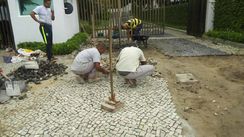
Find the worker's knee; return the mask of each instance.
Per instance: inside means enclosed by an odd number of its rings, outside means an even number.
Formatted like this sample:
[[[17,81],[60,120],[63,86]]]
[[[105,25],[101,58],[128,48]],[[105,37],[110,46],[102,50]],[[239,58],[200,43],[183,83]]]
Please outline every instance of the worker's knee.
[[[142,67],[143,71],[148,72],[153,72],[155,69],[156,68],[152,65],[143,65]]]

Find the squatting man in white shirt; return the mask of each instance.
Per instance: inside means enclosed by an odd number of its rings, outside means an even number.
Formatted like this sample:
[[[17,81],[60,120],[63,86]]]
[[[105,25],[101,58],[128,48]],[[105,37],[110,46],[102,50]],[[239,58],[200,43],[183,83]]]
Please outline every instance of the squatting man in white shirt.
[[[93,48],[86,49],[80,52],[75,58],[71,66],[71,71],[75,74],[77,75],[76,80],[81,84],[87,81],[91,80],[96,80],[96,71],[102,72],[104,74],[109,74],[109,71],[105,69],[100,66],[101,56],[106,50],[106,49],[105,45],[101,42],[100,42],[95,46],[97,47]]]
[[[127,47],[123,49],[122,50],[118,57],[116,67],[117,73],[124,78],[127,84],[130,84],[130,87],[136,87],[136,79],[138,79],[142,78],[146,76],[152,75],[155,69],[153,65],[146,65],[147,62],[142,50],[136,47]]]

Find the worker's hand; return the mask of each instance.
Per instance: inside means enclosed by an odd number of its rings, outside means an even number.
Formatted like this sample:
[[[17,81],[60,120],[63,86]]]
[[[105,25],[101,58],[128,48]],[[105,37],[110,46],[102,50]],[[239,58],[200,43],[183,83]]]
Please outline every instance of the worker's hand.
[[[42,26],[44,26],[44,23],[40,21],[37,22]]]
[[[51,10],[51,19],[54,20],[55,20],[54,10]]]
[[[3,71],[1,67],[0,70],[0,75],[2,75]]]
[[[103,74],[109,75],[107,74],[111,73],[107,70],[104,70]]]

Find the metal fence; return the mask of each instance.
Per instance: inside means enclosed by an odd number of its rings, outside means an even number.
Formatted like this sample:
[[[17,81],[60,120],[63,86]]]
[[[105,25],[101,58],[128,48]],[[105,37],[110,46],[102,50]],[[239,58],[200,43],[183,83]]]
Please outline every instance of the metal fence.
[[[188,29],[187,28],[188,19],[189,11],[189,1],[187,0],[166,0],[165,4],[166,6],[166,10],[165,8],[166,13],[166,17],[165,15],[166,21],[166,26],[167,26],[184,30]]]
[[[165,0],[79,0],[79,8],[80,18],[81,24],[87,24],[94,27],[95,32],[94,37],[101,37],[106,36],[109,25],[113,26],[111,27],[121,26],[122,23],[132,18],[137,18],[142,20],[143,24],[143,28],[140,34],[144,34],[152,36],[159,36],[164,34],[165,16]],[[125,31],[122,32],[122,37],[125,36]],[[87,25],[83,28],[85,29],[89,29]]]
[[[11,24],[10,15],[9,11],[8,6],[7,0],[0,0],[0,48],[2,49],[9,48],[7,47],[15,48],[14,43],[13,33]]]

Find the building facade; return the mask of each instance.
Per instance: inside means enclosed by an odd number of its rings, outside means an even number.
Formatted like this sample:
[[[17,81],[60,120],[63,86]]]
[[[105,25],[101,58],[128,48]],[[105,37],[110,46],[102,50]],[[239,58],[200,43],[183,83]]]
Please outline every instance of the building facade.
[[[8,2],[9,9],[12,27],[14,37],[14,41],[15,45],[17,45],[22,42],[32,42],[36,41],[39,42],[43,42],[42,37],[39,31],[39,24],[32,19],[29,14],[36,6],[41,5],[43,4],[43,0],[7,0]],[[79,23],[77,5],[77,1],[75,0],[53,0],[52,3],[52,7],[55,13],[55,19],[52,24],[53,26],[53,39],[54,43],[59,43],[64,42],[75,34],[79,32]],[[65,13],[66,8],[64,5],[65,2],[68,2],[71,6],[72,4],[73,9],[72,13],[68,14]]]

